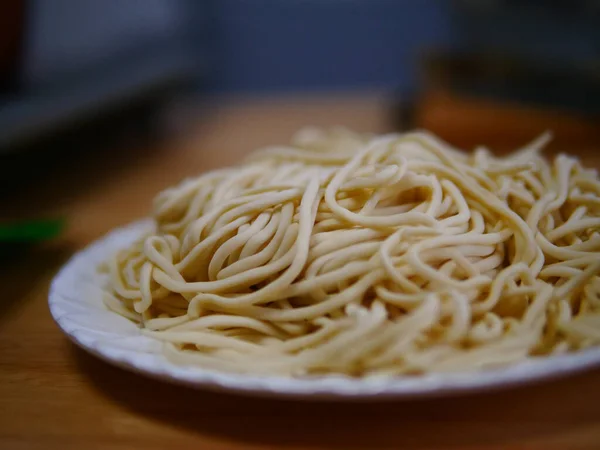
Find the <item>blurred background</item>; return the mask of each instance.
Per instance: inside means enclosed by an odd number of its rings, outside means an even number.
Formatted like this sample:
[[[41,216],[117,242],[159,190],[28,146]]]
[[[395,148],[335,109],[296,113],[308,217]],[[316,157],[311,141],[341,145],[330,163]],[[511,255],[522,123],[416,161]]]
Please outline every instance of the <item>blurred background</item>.
[[[237,160],[257,145],[286,141],[295,128],[305,125],[342,125],[373,132],[426,128],[466,150],[482,143],[500,151],[523,144],[548,129],[554,130],[554,147],[575,152],[580,148],[598,148],[600,133],[600,0],[65,0],[6,0],[0,4],[0,209],[3,221],[50,216],[70,216],[71,225],[81,222],[80,231],[98,224],[98,232],[144,212],[156,190],[183,177]]]

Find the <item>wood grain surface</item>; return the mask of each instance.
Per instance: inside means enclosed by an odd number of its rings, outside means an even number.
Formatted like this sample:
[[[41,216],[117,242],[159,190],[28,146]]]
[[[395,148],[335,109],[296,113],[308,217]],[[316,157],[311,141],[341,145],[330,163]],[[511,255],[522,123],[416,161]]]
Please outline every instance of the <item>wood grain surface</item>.
[[[66,214],[70,227],[60,240],[30,252],[0,268],[0,284],[4,288],[0,302],[0,449],[204,449],[208,450],[307,449],[521,449],[600,449],[600,371],[594,371],[560,380],[505,391],[452,398],[376,404],[332,404],[255,399],[175,387],[120,370],[98,360],[72,345],[53,323],[47,307],[48,284],[56,271],[74,252],[115,227],[145,215],[156,192],[186,176],[239,160],[246,152],[258,146],[285,142],[294,130],[306,124],[327,125],[343,124],[361,131],[385,132],[393,127],[385,100],[377,96],[340,96],[321,99],[298,99],[222,101],[199,112],[194,128],[177,138],[88,158],[41,185],[34,184],[10,205],[14,214],[32,209],[38,212]],[[579,153],[588,164],[600,167],[600,154],[582,149]]]

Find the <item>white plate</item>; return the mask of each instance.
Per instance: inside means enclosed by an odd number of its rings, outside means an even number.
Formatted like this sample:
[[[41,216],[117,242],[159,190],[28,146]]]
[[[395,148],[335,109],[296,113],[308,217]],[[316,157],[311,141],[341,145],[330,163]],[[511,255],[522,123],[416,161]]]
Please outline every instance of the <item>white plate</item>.
[[[387,399],[392,398],[424,396],[437,396],[491,389],[532,382],[547,378],[562,376],[600,364],[600,348],[563,356],[536,359],[503,369],[477,373],[435,374],[413,377],[355,379],[343,376],[322,376],[310,378],[296,379],[226,373],[194,367],[183,367],[170,362],[162,356],[160,342],[142,335],[135,324],[105,308],[101,299],[102,276],[95,271],[99,263],[133,241],[152,225],[145,220],[114,231],[74,256],[63,268],[53,280],[49,295],[49,303],[52,316],[73,342],[89,352],[110,363],[157,379],[200,388],[233,391],[262,396],[297,396],[313,398]]]

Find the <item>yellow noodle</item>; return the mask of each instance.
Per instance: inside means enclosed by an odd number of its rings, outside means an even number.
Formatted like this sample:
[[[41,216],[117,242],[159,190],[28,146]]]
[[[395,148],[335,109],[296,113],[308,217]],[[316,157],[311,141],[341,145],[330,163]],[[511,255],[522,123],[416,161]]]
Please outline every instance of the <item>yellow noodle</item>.
[[[575,158],[560,154],[551,164],[538,154],[549,138],[547,134],[509,156],[499,158],[483,147],[468,156],[425,132],[379,136],[362,135],[338,128],[331,130],[306,129],[296,134],[290,145],[259,150],[239,166],[207,173],[164,191],[155,198],[153,214],[155,229],[102,265],[109,279],[104,297],[108,309],[140,324],[145,334],[164,342],[166,355],[175,362],[219,370],[297,376],[320,373],[341,373],[354,376],[414,374],[439,371],[476,371],[600,344],[600,186],[597,172],[585,169]]]

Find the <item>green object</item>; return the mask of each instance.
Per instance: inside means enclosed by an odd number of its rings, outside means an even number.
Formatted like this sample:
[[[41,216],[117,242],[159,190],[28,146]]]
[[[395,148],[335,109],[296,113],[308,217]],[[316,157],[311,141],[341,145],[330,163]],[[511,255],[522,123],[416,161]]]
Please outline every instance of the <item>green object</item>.
[[[19,222],[7,224],[0,224],[0,242],[39,242],[51,239],[57,236],[63,229],[66,222],[62,219],[52,219],[48,220],[39,220]]]

